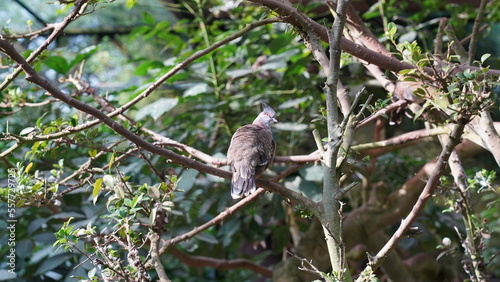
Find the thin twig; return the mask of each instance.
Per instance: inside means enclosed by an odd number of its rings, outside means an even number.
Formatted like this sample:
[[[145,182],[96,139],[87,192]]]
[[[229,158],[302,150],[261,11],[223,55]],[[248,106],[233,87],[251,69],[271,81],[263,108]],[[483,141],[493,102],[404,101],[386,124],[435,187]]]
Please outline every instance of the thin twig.
[[[299,270],[301,270],[317,275],[326,281],[330,281],[331,279],[322,272],[313,264],[311,259],[310,261],[305,258],[299,256],[287,250],[286,252],[301,262],[302,268],[299,267]]]
[[[472,65],[474,61],[477,46],[477,42],[479,38],[480,32],[480,26],[483,19],[486,6],[487,2],[487,0],[481,0],[480,5],[478,9],[477,15],[475,19],[471,35],[471,40],[469,46],[468,58],[467,63],[468,65]]]

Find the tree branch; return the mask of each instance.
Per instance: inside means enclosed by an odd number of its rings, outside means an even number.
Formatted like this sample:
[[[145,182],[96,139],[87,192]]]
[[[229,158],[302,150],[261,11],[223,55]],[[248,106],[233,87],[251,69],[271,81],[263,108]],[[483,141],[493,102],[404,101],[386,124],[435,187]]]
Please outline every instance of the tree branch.
[[[471,35],[471,40],[469,46],[467,65],[472,65],[474,61],[477,46],[477,42],[479,38],[480,32],[480,26],[483,19],[486,6],[487,2],[487,0],[481,0],[477,15],[475,19]]]
[[[250,261],[245,259],[241,259],[227,260],[219,259],[203,256],[197,256],[189,255],[181,251],[174,247],[167,250],[175,257],[181,261],[185,264],[192,267],[210,267],[216,269],[223,270],[227,270],[241,268],[249,269],[266,277],[272,277],[272,270],[260,265],[254,263]]]
[[[374,256],[369,256],[369,265],[367,266],[375,270],[379,267],[386,257],[389,251],[393,249],[402,238],[410,226],[423,210],[426,204],[433,194],[435,188],[439,183],[439,178],[443,175],[449,159],[450,155],[455,147],[460,141],[460,139],[465,127],[465,123],[458,123],[453,128],[448,141],[440,154],[435,167],[423,190],[408,216],[402,221],[400,226],[382,249]]]
[[[160,241],[160,237],[158,233],[153,231],[154,230],[150,230],[150,234],[151,248],[150,252],[154,267],[158,276],[159,280],[159,281],[166,282],[172,281],[168,278],[165,269],[162,264],[160,254],[158,250],[158,246]]]
[[[273,0],[248,0],[251,2],[265,6],[274,12],[280,15],[283,21],[303,30],[309,27],[313,29],[321,40],[328,43],[328,37],[326,28],[300,12],[287,1]],[[341,49],[346,52],[354,56],[371,64],[374,64],[384,69],[389,70],[394,72],[398,72],[404,69],[413,69],[414,67],[408,63],[400,61],[392,57],[388,57],[382,54],[362,46],[346,39],[342,37],[341,42]],[[456,71],[463,71],[467,69],[475,70],[479,68],[469,66],[462,66],[461,68],[457,68]],[[500,70],[494,70],[490,69],[487,73],[495,75],[500,75]],[[433,69],[426,69],[428,72],[433,73]]]
[[[37,58],[66,28],[68,25],[82,15],[86,8],[90,0],[79,0],[75,1],[73,10],[64,19],[61,23],[57,24],[53,31],[50,35],[36,50],[32,52],[26,60],[29,63],[33,62],[35,58]],[[6,78],[0,86],[0,92],[4,90],[22,71],[22,66],[18,66],[11,74],[6,77]],[[0,35],[0,39],[4,40],[4,36]]]
[[[224,45],[242,36],[257,27],[280,21],[276,18],[269,18],[261,21],[249,24],[244,28],[238,32],[227,37],[202,50],[196,52],[177,65],[156,81],[136,97],[122,106],[109,113],[107,117],[111,118],[124,113],[134,105],[143,99],[147,97],[157,88],[167,80],[178,72],[186,67],[194,61]],[[21,139],[22,142],[32,142],[50,140],[69,135],[92,127],[100,123],[102,121],[98,119],[75,127],[68,127],[63,131],[47,135],[37,136],[30,139]],[[10,56],[12,54],[17,54],[17,59],[23,59],[12,46],[11,44],[0,35],[0,51],[1,51]],[[4,158],[21,146],[17,143],[8,149],[0,154],[0,158]],[[12,80],[3,87],[6,87],[17,75],[14,71],[7,79],[12,76]],[[31,61],[27,60],[25,61],[28,63]]]
[[[101,111],[67,95],[38,74],[29,63],[25,61],[23,57],[4,39],[0,39],[0,50],[8,55],[21,66],[27,75],[27,80],[38,85],[49,92],[52,96],[73,107],[79,110],[95,117],[112,129],[112,130],[121,135],[139,147],[143,149],[166,158],[175,163],[183,166],[187,168],[192,168],[199,171],[228,179],[231,178],[231,172],[215,168],[198,162],[194,160],[177,154],[171,151],[154,145],[128,130]],[[312,201],[298,193],[288,189],[278,184],[263,179],[259,179],[255,182],[261,187],[268,188],[282,195],[286,198],[292,199],[314,208],[315,206]]]

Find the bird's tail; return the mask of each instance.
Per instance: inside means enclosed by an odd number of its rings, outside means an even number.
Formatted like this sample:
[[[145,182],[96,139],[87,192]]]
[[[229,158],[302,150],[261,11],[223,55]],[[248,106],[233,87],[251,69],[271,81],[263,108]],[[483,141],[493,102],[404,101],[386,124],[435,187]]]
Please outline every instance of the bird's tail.
[[[233,174],[231,182],[231,195],[233,199],[241,198],[243,195],[247,196],[252,193],[256,190],[255,177],[255,172],[251,170],[245,171],[244,169],[241,171],[233,170]]]

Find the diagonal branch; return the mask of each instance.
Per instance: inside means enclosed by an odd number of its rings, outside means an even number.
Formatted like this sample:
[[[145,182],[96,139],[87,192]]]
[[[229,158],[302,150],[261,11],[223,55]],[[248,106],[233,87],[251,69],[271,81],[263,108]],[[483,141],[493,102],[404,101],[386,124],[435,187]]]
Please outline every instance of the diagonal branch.
[[[136,97],[127,103],[111,112],[107,116],[111,118],[124,113],[134,105],[143,99],[147,97],[157,88],[167,80],[181,70],[185,68],[190,64],[201,57],[234,40],[244,35],[257,27],[267,24],[274,23],[280,21],[276,18],[268,18],[261,21],[249,24],[241,30],[213,44],[202,50],[196,52],[177,65],[156,81]],[[98,119],[73,127],[69,127],[60,132],[29,138],[21,138],[8,149],[0,154],[0,158],[3,158],[14,151],[19,148],[21,144],[19,142],[23,143],[50,140],[69,135],[92,127],[102,122]],[[17,52],[0,34],[0,51],[1,51],[9,55]],[[9,77],[13,78],[18,75],[14,72]],[[25,60],[29,63],[31,61]]]
[[[323,26],[296,9],[289,1],[273,0],[249,0],[249,2],[262,5],[268,8],[279,15],[283,21],[303,30],[307,28],[312,28],[321,40],[328,43],[327,29]],[[341,38],[341,49],[346,52],[360,59],[390,71],[398,72],[404,69],[413,69],[414,67],[410,64],[399,60],[393,57],[389,57],[348,40],[345,38]],[[461,72],[467,69],[476,70],[479,68],[470,66],[460,66],[454,71]],[[488,74],[496,75],[500,75],[500,70],[489,69]],[[426,71],[434,73],[433,69],[427,68]]]
[[[408,216],[402,221],[400,226],[382,249],[374,256],[369,256],[369,263],[367,267],[371,267],[375,271],[387,257],[388,252],[395,248],[397,244],[402,238],[410,226],[416,219],[420,215],[428,201],[431,197],[437,185],[439,184],[440,178],[444,173],[446,167],[451,154],[454,149],[459,142],[465,127],[465,123],[459,123],[454,126],[451,133],[448,141],[440,154],[435,167],[423,190]]]
[[[227,270],[239,268],[245,268],[251,270],[256,273],[258,273],[266,277],[272,277],[272,270],[248,260],[244,259],[234,259],[230,260],[218,259],[210,257],[202,256],[195,256],[187,254],[172,246],[168,251],[175,257],[181,261],[185,264],[192,267],[210,267],[216,269],[223,270]]]
[[[33,52],[30,55],[26,60],[29,63],[33,62],[52,42],[61,34],[68,25],[82,15],[88,4],[89,0],[79,0],[75,1],[74,8],[66,18],[59,24],[57,24],[53,31],[47,39]],[[4,81],[0,86],[0,91],[3,91],[21,72],[23,67],[18,66]],[[0,34],[0,39],[5,39]]]
[[[206,173],[225,178],[230,179],[232,174],[228,171],[219,169],[212,166],[206,165],[194,160],[157,146],[145,140],[128,130],[120,124],[99,110],[84,103],[64,93],[44,78],[39,75],[35,70],[14,48],[10,43],[3,39],[0,39],[0,51],[9,55],[11,59],[17,62],[27,75],[26,80],[38,85],[49,92],[52,96],[73,107],[79,110],[95,117],[114,131],[127,139],[139,147],[150,152],[164,157],[174,163]],[[281,185],[262,179],[256,181],[259,187],[267,188],[278,193],[286,198],[296,201],[313,210],[317,207],[314,202],[301,194],[286,188]]]

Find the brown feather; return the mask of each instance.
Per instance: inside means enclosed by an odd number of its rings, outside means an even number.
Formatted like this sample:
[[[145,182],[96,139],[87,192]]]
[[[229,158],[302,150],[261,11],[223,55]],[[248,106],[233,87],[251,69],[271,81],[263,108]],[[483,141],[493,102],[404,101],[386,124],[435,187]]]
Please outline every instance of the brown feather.
[[[231,166],[233,173],[231,184],[231,194],[233,198],[239,198],[243,195],[247,196],[256,190],[255,178],[265,171],[274,158],[276,146],[271,133],[269,129],[256,124],[250,124],[242,127],[237,130],[232,137],[230,146],[228,152],[228,161]]]

